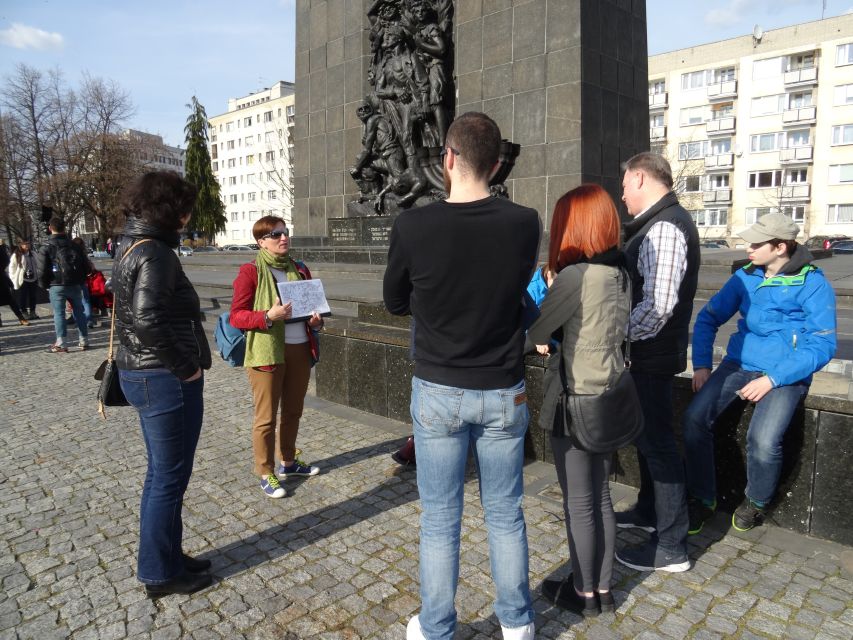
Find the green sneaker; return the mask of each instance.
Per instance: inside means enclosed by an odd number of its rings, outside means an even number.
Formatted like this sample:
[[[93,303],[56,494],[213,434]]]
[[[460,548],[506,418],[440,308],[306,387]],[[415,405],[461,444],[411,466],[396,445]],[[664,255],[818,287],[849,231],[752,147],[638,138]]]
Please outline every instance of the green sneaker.
[[[689,524],[688,535],[695,535],[701,532],[706,522],[714,515],[716,508],[716,500],[710,505],[706,504],[703,500],[690,496],[688,499],[688,510]]]
[[[732,518],[732,527],[738,531],[743,532],[750,530],[762,523],[766,514],[766,507],[760,506],[746,497],[739,507],[734,512]]]

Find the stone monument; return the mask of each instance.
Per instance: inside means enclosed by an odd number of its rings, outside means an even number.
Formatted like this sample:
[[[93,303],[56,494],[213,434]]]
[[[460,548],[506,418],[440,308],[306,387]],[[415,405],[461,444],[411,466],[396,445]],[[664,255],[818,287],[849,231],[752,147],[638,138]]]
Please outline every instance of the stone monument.
[[[470,110],[484,111],[498,122],[504,137],[522,146],[505,191],[514,201],[536,208],[547,225],[556,198],[583,181],[600,182],[618,201],[621,161],[648,146],[647,57],[644,0],[297,0],[295,163],[294,167],[295,197],[294,224],[297,236],[329,237],[331,220],[383,210],[387,202],[405,207],[441,189],[439,152],[450,116]],[[357,239],[356,227],[343,226],[348,238]]]

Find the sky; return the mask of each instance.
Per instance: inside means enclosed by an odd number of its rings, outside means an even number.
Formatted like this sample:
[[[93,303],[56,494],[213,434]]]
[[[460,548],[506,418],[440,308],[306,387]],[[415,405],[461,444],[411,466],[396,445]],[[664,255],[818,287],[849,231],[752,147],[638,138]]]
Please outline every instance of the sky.
[[[185,106],[195,94],[211,116],[226,112],[228,98],[241,97],[282,80],[294,80],[295,0],[255,0],[251,2],[211,0],[0,0],[0,86],[20,62],[43,71],[59,68],[70,86],[77,86],[82,73],[115,81],[129,93],[136,110],[128,126],[162,135],[168,144],[184,146],[183,127],[189,110]],[[756,23],[766,30],[820,19],[825,4],[825,18],[853,12],[853,0],[728,0],[693,2],[682,0],[647,0],[649,51],[650,55],[753,33]]]

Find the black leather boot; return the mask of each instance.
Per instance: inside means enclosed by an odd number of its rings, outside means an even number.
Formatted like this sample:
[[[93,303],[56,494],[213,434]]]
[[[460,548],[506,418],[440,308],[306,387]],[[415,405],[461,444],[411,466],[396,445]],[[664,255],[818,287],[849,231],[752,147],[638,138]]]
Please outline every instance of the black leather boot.
[[[154,598],[172,594],[188,594],[196,592],[209,586],[212,582],[212,578],[209,574],[203,573],[199,574],[193,573],[186,572],[173,579],[161,584],[145,586],[147,597]]]

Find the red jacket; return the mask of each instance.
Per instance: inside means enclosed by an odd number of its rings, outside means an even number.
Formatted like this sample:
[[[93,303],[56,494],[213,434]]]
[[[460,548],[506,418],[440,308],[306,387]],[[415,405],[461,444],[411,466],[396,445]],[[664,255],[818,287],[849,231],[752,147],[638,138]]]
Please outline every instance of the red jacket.
[[[265,310],[254,310],[254,299],[258,281],[258,276],[256,264],[252,262],[242,265],[233,284],[233,295],[229,321],[231,325],[240,330],[267,330]],[[305,321],[304,325],[310,346],[312,359],[315,362],[319,360],[319,347],[316,333]],[[299,261],[294,261],[301,279],[306,280],[311,279],[311,274],[306,265]]]

